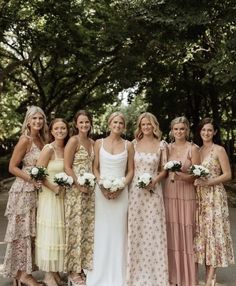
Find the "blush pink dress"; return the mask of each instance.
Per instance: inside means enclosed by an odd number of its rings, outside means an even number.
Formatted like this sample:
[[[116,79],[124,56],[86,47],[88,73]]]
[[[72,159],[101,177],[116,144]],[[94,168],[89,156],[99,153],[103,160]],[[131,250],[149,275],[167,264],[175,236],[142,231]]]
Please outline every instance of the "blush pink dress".
[[[197,270],[194,259],[194,242],[195,222],[196,204],[195,189],[193,184],[185,181],[175,180],[173,183],[168,176],[164,190],[164,198],[166,214],[167,232],[167,239],[169,266],[169,283],[176,284],[179,286],[190,286],[197,285]],[[187,173],[189,168],[192,165],[191,158],[192,143],[188,143],[185,153],[180,159],[172,148],[172,144],[169,144],[169,154],[168,161],[173,160],[177,160],[182,162],[182,172]]]

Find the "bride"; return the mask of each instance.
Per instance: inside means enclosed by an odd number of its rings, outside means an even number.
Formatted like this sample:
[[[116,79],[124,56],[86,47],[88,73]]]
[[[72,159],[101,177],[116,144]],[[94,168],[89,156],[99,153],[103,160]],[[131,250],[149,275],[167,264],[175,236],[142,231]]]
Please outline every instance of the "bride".
[[[132,144],[129,141],[122,139],[121,135],[125,128],[125,119],[123,114],[119,112],[112,113],[108,120],[108,124],[110,131],[109,136],[104,139],[96,140],[95,147],[94,173],[99,183],[102,177],[111,177],[119,179],[124,177],[124,187],[116,192],[112,192],[102,186],[98,183],[95,190],[95,226],[94,249],[94,261],[93,270],[87,273],[87,286],[124,286],[125,282],[126,262],[127,236],[127,221],[128,199],[128,194],[127,185],[131,182],[133,175],[133,160],[134,152]]]

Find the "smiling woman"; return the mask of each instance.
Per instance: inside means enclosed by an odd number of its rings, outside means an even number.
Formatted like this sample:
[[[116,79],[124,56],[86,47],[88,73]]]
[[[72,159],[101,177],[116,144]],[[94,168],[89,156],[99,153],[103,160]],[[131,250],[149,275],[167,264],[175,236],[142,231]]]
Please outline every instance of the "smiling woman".
[[[45,145],[38,159],[37,165],[47,168],[48,176],[43,182],[42,192],[39,192],[38,201],[37,223],[36,246],[36,264],[40,270],[46,271],[44,282],[48,285],[53,285],[62,284],[62,282],[58,272],[63,272],[64,268],[65,241],[64,200],[64,188],[55,183],[55,176],[64,171],[64,148],[69,136],[69,127],[67,122],[61,118],[55,118],[51,123],[49,127],[51,142],[50,144]],[[48,240],[44,240],[46,236]]]
[[[94,257],[93,270],[88,272],[87,281],[87,286],[121,286],[125,285],[126,260],[127,230],[128,196],[128,186],[133,176],[133,147],[131,143],[121,137],[122,133],[125,129],[125,119],[122,113],[116,112],[111,114],[108,120],[108,126],[110,130],[110,134],[105,139],[96,140],[95,147],[94,173],[98,183],[95,189],[95,223],[94,246]],[[115,190],[112,188],[112,184],[104,183],[105,179],[108,183],[110,177],[117,182]]]
[[[165,183],[164,196],[166,214],[167,234],[167,240],[169,264],[169,279],[170,285],[193,286],[198,284],[197,269],[194,258],[194,230],[196,207],[196,201],[194,185],[193,186],[194,178],[189,172],[190,165],[198,164],[200,163],[199,152],[197,146],[188,141],[189,129],[189,121],[184,117],[179,117],[172,120],[170,134],[173,142],[168,145],[168,161],[181,161],[181,171],[172,172],[170,169],[168,172],[169,174]]]
[[[64,161],[65,159],[65,172],[74,179],[74,185],[68,190],[66,191],[65,200],[65,214],[66,236],[66,250],[64,266],[64,271],[69,273],[68,280],[70,285],[85,285],[85,275],[82,269],[91,270],[93,265],[93,250],[94,228],[94,191],[92,186],[79,185],[78,177],[86,173],[92,173],[92,164],[94,157],[94,141],[89,137],[92,127],[92,117],[88,111],[80,110],[75,115],[73,124],[74,130],[74,136],[71,137],[65,148]]]
[[[9,197],[5,214],[8,219],[8,224],[5,239],[7,246],[4,262],[4,275],[8,277],[14,277],[15,281],[19,280],[27,286],[35,286],[39,285],[31,274],[34,270],[34,266],[33,263],[34,259],[33,255],[34,251],[34,241],[36,229],[35,221],[37,197],[35,190],[41,186],[40,182],[32,180],[29,172],[36,163],[47,136],[46,131],[47,131],[46,118],[42,109],[36,106],[32,106],[27,111],[22,128],[22,134],[17,144],[14,149],[9,166],[9,171],[17,177],[9,192]],[[22,169],[19,168],[21,161],[23,165]]]
[[[216,267],[226,267],[234,262],[233,246],[230,232],[229,213],[227,201],[227,195],[223,185],[223,183],[231,179],[231,171],[228,157],[224,148],[218,144],[219,140],[219,129],[211,118],[205,118],[200,123],[199,128],[199,132],[201,139],[201,145],[200,152],[201,164],[209,170],[209,175],[205,178],[200,178],[195,181],[195,185],[197,186],[197,213],[196,226],[195,249],[196,262],[206,265],[206,286],[216,285]]]

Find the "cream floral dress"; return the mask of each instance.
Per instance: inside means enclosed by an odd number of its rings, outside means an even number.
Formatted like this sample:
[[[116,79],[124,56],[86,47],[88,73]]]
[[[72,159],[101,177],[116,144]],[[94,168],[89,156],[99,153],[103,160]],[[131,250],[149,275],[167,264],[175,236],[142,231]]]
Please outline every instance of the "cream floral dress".
[[[227,201],[227,195],[225,190],[223,184],[216,184],[218,185],[211,186],[197,187],[197,205],[196,226],[195,249],[196,263],[204,263],[216,267],[226,267],[230,264],[234,263],[234,258],[232,241],[230,233],[229,211]],[[210,170],[210,178],[214,178],[222,174],[222,172],[218,157],[214,153],[214,144],[208,156],[203,160],[202,165]]]
[[[164,141],[161,141],[159,150],[155,153],[146,153],[135,150],[134,162],[135,166],[134,178],[129,190],[128,228],[128,242],[127,277],[127,286],[165,286],[169,285],[168,268],[167,245],[165,211],[161,184],[156,184],[155,189],[151,192],[137,187],[138,181],[138,177],[147,172],[153,176],[158,173],[158,165],[166,163],[166,145]]]
[[[68,189],[65,196],[65,212],[66,234],[66,248],[65,255],[64,270],[67,272],[71,271],[76,273],[80,273],[82,269],[92,270],[94,235],[94,211],[95,207],[94,198],[94,191],[92,191],[88,194],[83,193],[76,188]],[[85,172],[92,172],[92,164],[94,157],[94,151],[90,155],[84,146],[80,145],[75,154],[73,162],[73,170],[77,176]]]

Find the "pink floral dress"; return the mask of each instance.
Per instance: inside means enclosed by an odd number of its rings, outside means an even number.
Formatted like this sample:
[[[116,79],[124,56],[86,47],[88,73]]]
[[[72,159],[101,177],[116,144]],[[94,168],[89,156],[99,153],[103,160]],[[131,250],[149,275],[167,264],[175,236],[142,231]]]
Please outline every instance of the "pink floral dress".
[[[210,265],[214,267],[226,267],[230,264],[234,263],[234,258],[232,241],[230,233],[229,211],[227,201],[227,195],[222,183],[212,186],[207,186],[197,187],[197,203],[196,226],[195,249],[195,257],[197,263],[205,263],[206,265]],[[209,169],[210,173],[210,178],[214,178],[221,175],[222,171],[218,157],[214,153],[214,145],[209,154],[202,162],[203,166]]]
[[[34,239],[36,235],[36,211],[37,195],[32,184],[18,177],[17,177],[12,186],[9,192],[9,197],[5,214],[8,219],[8,223],[5,238],[6,243],[7,241],[7,247],[4,262],[4,276],[9,277],[15,277],[18,270],[24,271],[29,274],[32,274],[34,263]],[[22,171],[28,172],[35,165],[40,153],[40,150],[33,142],[30,149],[25,155],[23,159],[23,164]]]

